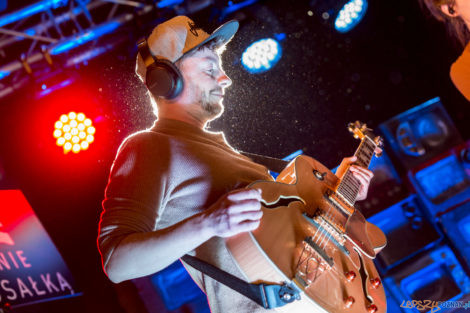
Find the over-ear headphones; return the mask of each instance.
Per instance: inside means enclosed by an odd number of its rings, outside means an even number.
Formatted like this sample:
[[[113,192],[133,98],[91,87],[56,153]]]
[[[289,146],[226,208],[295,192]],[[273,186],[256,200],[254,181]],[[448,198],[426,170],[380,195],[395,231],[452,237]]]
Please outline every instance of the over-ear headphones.
[[[171,61],[153,56],[148,46],[147,40],[143,39],[138,44],[138,50],[146,66],[146,73],[145,82],[147,87],[155,97],[162,97],[166,99],[174,99],[180,94],[183,89],[183,79],[179,70]]]

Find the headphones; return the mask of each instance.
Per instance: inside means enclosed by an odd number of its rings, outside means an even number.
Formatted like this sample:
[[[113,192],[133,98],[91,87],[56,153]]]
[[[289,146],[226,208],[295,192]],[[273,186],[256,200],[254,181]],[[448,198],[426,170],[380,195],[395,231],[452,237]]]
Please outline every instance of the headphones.
[[[147,40],[144,37],[138,44],[138,50],[143,60],[146,65],[146,72],[145,83],[150,92],[156,97],[162,97],[166,99],[174,99],[182,92],[184,84],[182,76],[179,70],[173,63],[166,59],[163,59],[153,56],[148,46]],[[151,63],[148,61],[151,60]]]

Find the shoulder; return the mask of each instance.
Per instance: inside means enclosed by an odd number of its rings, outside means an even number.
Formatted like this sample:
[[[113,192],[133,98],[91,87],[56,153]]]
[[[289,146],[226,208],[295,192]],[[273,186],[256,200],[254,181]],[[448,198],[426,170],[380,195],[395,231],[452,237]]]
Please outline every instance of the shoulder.
[[[118,154],[131,150],[136,151],[150,151],[154,149],[164,149],[168,145],[168,141],[167,137],[159,133],[148,130],[144,130],[132,134],[125,138],[121,144],[118,150]]]
[[[470,44],[468,44],[461,55],[459,57],[452,65],[450,71],[450,76],[454,84],[467,99],[470,99]]]

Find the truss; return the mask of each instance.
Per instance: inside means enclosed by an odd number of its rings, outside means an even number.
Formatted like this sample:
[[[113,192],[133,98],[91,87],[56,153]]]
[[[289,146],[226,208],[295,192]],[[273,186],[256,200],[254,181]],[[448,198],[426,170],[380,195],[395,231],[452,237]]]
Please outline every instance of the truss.
[[[129,32],[129,28],[124,29],[123,25],[130,24],[133,31],[144,35],[145,30],[138,31],[139,20],[150,14],[150,19],[158,16],[158,12],[164,8],[176,9],[185,0],[164,0],[156,2],[145,2],[134,0],[43,0],[27,7],[6,15],[0,16],[0,99],[10,94],[32,80],[36,80],[42,76],[84,63],[88,60],[113,49],[122,42],[133,38]]]

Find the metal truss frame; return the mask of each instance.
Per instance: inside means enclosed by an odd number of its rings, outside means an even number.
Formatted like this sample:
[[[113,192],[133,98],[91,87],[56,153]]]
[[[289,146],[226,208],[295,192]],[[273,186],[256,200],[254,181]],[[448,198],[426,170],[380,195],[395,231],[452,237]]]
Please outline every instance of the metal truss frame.
[[[149,13],[164,7],[170,7],[181,4],[184,0],[165,0],[157,2],[139,2],[143,0],[43,0],[12,13],[0,16],[0,62],[0,99],[20,88],[28,81],[52,70],[52,68],[65,68],[75,66],[112,49],[125,40],[129,38],[129,33],[124,33],[120,36],[116,36],[106,41],[101,40],[102,37],[117,31],[124,25]],[[67,58],[57,57],[63,54],[67,54]],[[81,46],[83,49],[74,49]],[[77,55],[76,50],[81,50]]]
[[[107,52],[127,41],[140,37],[147,30],[134,27],[130,32],[128,26],[124,32],[123,26],[132,22],[142,28],[150,25],[142,25],[143,17],[148,16],[151,25],[165,8],[166,14],[191,14],[210,6],[214,5],[219,8],[217,15],[219,20],[244,7],[254,4],[257,0],[240,0],[235,2],[222,0],[40,0],[40,1],[14,12],[0,16],[0,100],[10,94],[21,88],[30,81],[41,81],[41,78],[63,72],[65,69],[84,64],[89,60]]]

